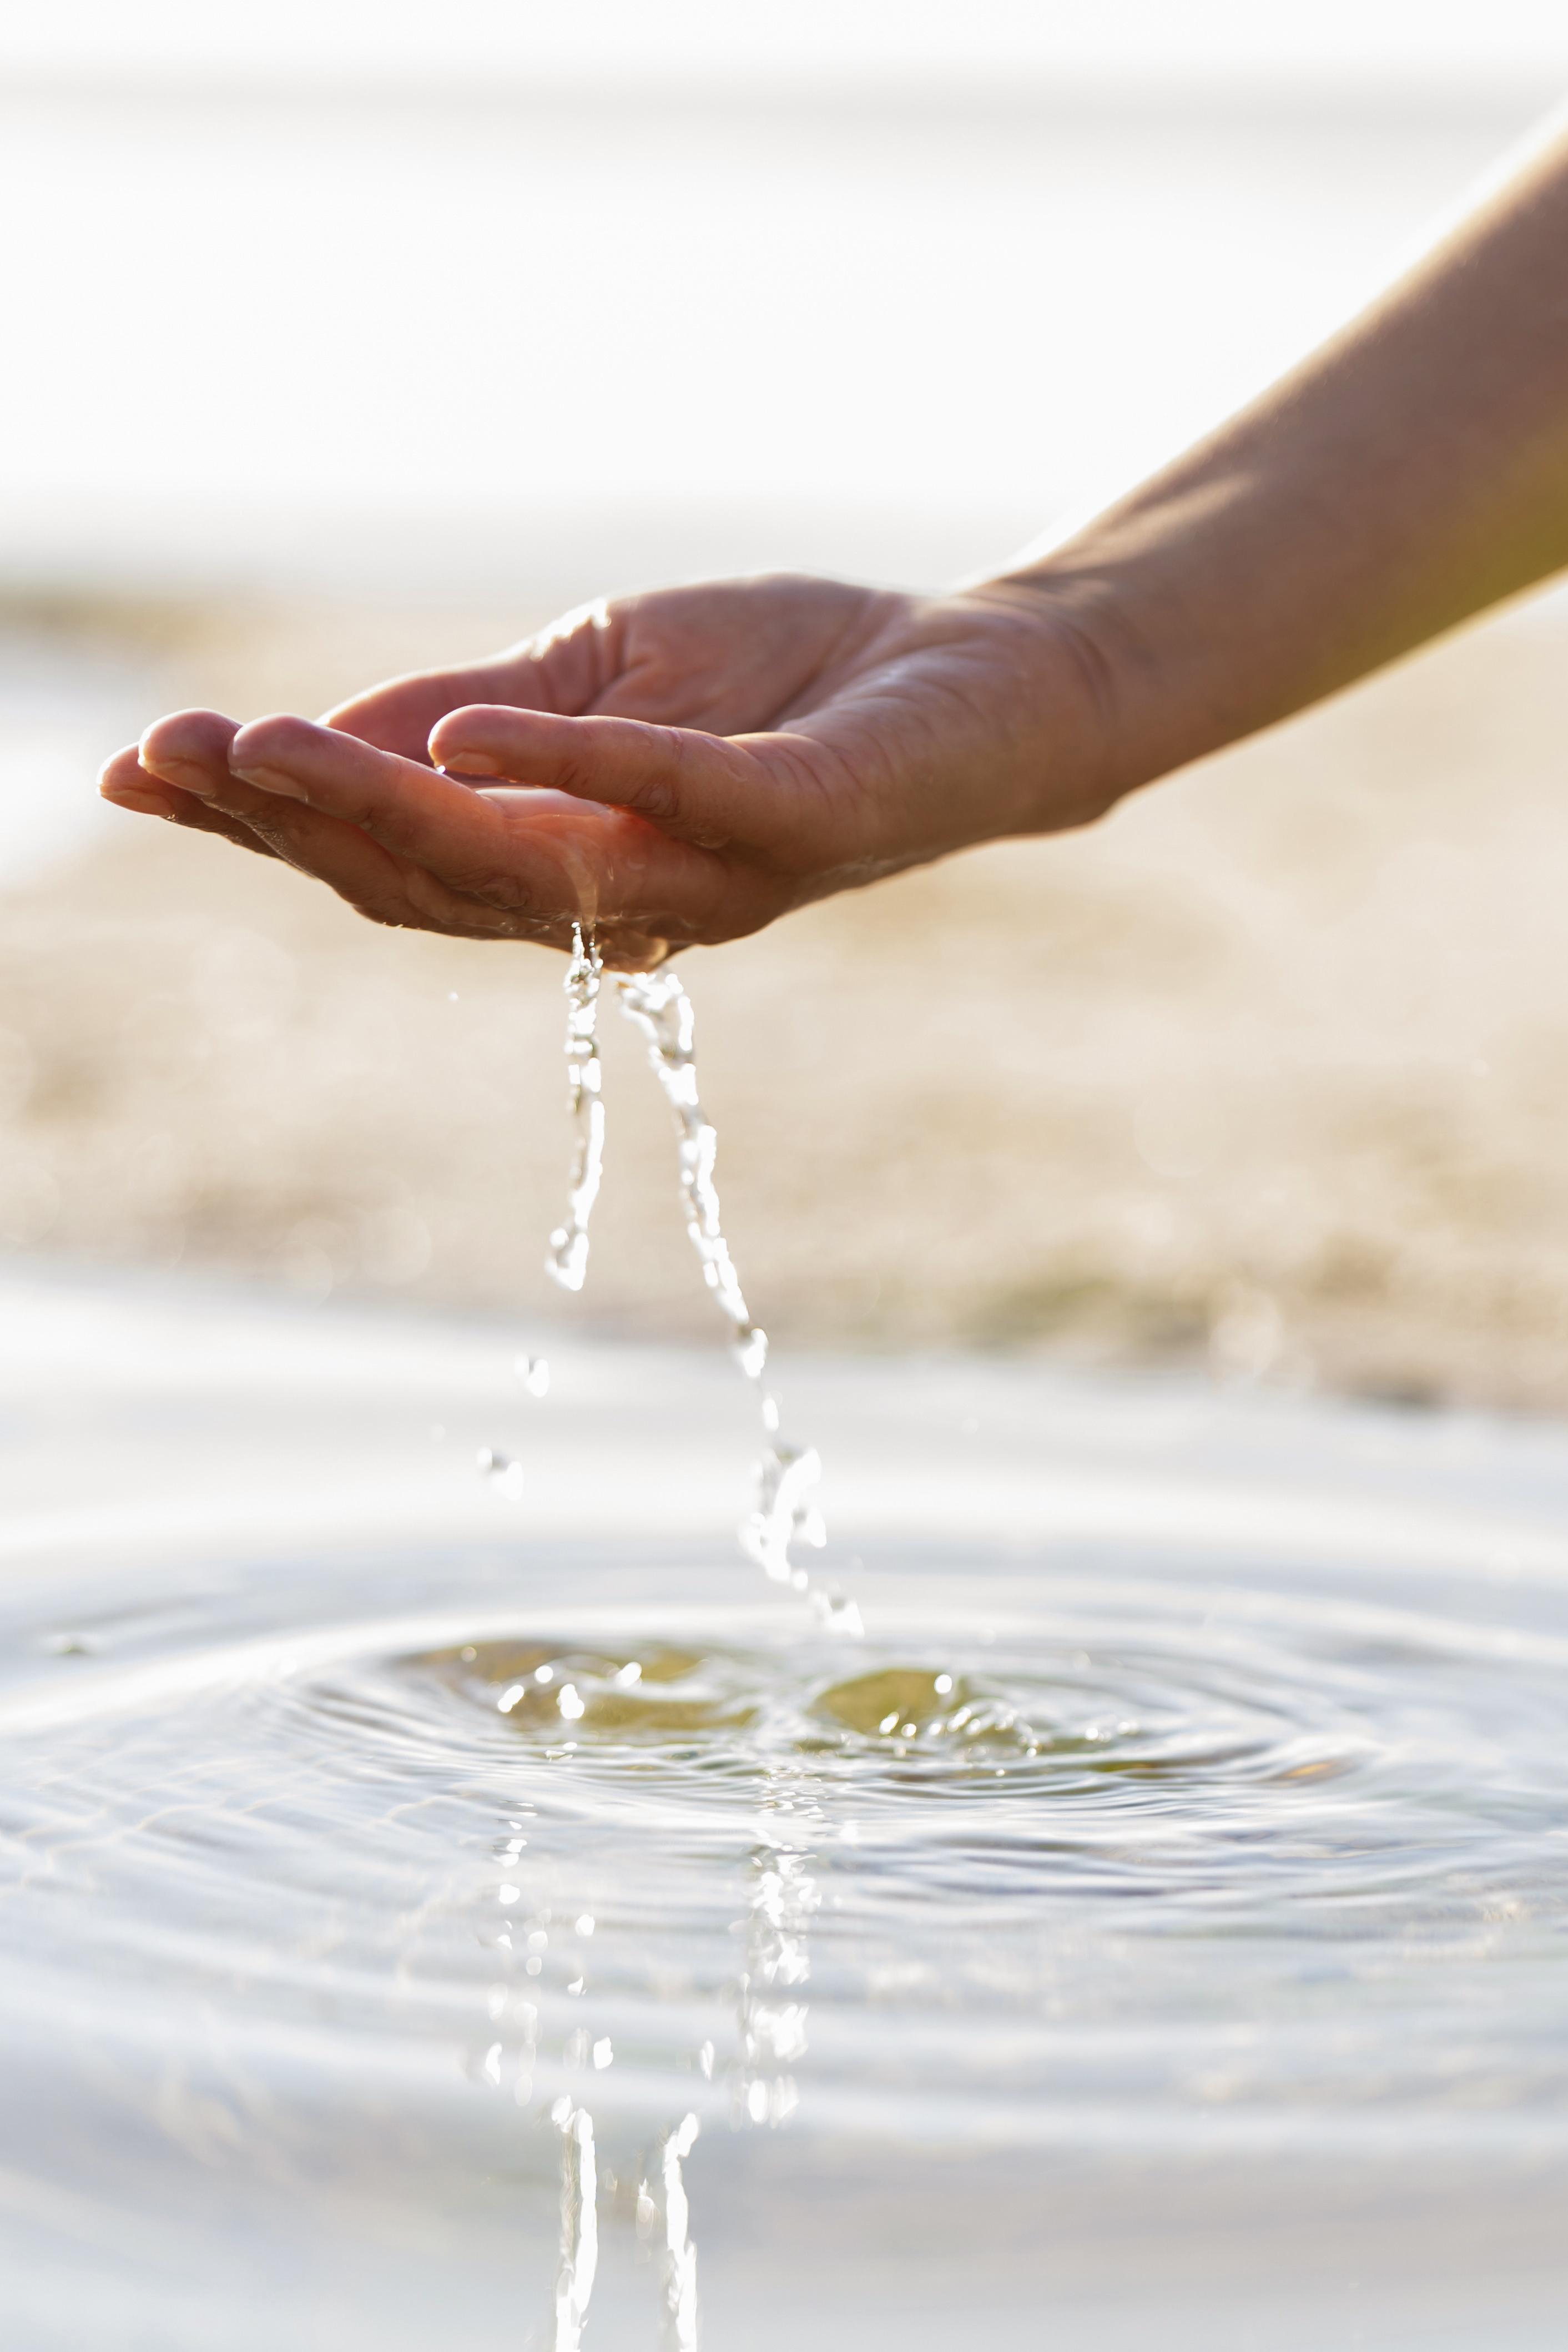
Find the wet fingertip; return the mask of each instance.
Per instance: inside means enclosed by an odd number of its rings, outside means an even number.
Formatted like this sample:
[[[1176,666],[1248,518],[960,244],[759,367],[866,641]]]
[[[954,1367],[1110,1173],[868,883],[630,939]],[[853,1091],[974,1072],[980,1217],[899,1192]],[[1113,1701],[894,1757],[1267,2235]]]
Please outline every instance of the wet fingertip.
[[[500,778],[503,772],[494,761],[482,752],[462,750],[444,755],[439,753],[434,735],[429,745],[431,758],[438,772],[455,781],[493,780]]]

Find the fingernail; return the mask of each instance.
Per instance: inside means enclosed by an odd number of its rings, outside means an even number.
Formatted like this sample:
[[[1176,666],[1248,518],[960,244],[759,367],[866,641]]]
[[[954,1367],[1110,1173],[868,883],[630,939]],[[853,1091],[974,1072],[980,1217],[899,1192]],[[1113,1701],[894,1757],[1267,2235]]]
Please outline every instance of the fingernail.
[[[440,772],[461,779],[468,777],[497,778],[503,772],[498,764],[482,752],[463,751],[440,763]]]
[[[102,797],[113,804],[131,811],[171,819],[174,814],[173,804],[167,796],[152,790],[135,786],[101,787]]]
[[[213,798],[213,789],[205,768],[200,762],[169,755],[155,760],[143,751],[141,762],[143,770],[203,800]]]
[[[231,772],[239,779],[270,793],[304,803],[308,802],[308,794],[297,779],[284,772],[264,766],[240,766],[230,761]]]

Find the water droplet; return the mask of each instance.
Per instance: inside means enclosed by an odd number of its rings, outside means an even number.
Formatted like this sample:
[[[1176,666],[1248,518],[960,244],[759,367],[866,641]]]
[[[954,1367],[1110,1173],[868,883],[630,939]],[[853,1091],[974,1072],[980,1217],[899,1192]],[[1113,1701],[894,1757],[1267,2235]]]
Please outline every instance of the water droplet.
[[[574,925],[573,950],[565,982],[568,1007],[566,1051],[571,1112],[576,1139],[574,1161],[570,1183],[567,1222],[551,1234],[545,1269],[561,1286],[576,1293],[583,1287],[589,1258],[589,1221],[601,1183],[604,1132],[604,1113],[596,1034],[602,963],[595,945]]]
[[[526,1475],[521,1465],[494,1449],[483,1448],[478,1454],[478,1465],[482,1474],[488,1475],[499,1493],[508,1500],[519,1500],[526,1489]]]
[[[501,1494],[510,1500],[519,1499],[526,1488],[526,1475],[521,1465],[496,1448],[483,1447],[477,1453],[477,1466],[481,1474],[489,1477]]]

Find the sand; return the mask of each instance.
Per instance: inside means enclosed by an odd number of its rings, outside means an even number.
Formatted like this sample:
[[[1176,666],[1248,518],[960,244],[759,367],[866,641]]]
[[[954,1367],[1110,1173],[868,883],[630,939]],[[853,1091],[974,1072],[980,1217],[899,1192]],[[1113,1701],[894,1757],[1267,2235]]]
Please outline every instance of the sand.
[[[1551,604],[1489,623],[1295,724],[1145,793],[1083,835],[989,849],[806,912],[755,940],[687,957],[732,1243],[757,1315],[793,1344],[1049,1349],[1082,1360],[1208,1360],[1223,1377],[1434,1401],[1568,1407],[1568,1194],[1560,1128],[1568,1088],[1568,809],[1562,743],[1568,620]],[[0,902],[0,1243],[80,1260],[230,1269],[308,1294],[394,1294],[557,1322],[569,1308],[540,1271],[545,1237],[560,1213],[569,1142],[559,1058],[561,962],[541,950],[382,933],[273,863],[129,817],[97,847]],[[315,708],[372,675],[504,640],[536,613],[62,606],[31,624],[134,644],[165,701]],[[718,1334],[680,1231],[666,1114],[619,1022],[607,1036],[610,1151],[584,1321],[626,1333]]]

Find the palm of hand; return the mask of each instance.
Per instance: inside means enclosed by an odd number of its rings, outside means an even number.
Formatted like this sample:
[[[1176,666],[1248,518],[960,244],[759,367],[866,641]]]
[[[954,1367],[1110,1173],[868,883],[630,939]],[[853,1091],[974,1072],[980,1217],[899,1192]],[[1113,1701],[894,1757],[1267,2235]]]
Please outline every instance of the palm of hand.
[[[160,789],[175,819],[265,850],[319,876],[372,919],[472,936],[568,940],[573,921],[592,923],[610,961],[644,964],[683,943],[740,936],[794,906],[977,839],[1092,814],[1093,796],[1041,817],[1033,719],[1043,697],[1069,719],[1082,688],[1070,642],[1021,600],[995,593],[927,600],[810,580],[786,578],[665,591],[578,614],[522,647],[471,667],[397,679],[339,708],[323,726],[280,717],[241,728],[212,712],[176,713],[105,770],[108,796]]]

